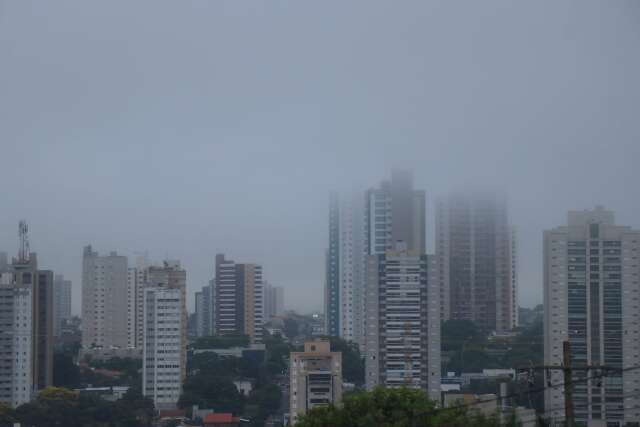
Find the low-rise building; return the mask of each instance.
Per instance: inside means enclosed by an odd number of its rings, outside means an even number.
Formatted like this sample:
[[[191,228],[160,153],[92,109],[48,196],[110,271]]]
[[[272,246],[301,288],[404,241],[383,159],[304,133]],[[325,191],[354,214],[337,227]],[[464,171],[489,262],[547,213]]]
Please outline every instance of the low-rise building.
[[[304,352],[292,352],[290,356],[290,405],[291,423],[295,424],[297,417],[306,413],[311,409],[318,406],[326,406],[330,404],[339,404],[342,399],[342,352],[331,352],[330,343],[327,339],[317,339],[304,342]]]

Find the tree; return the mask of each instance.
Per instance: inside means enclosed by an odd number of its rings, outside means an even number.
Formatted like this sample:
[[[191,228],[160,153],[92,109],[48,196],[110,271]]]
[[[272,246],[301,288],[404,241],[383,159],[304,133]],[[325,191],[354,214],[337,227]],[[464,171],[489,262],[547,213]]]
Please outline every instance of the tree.
[[[354,342],[347,341],[338,337],[328,337],[330,341],[331,352],[342,352],[342,371],[344,380],[358,385],[364,384],[365,369],[364,362],[359,350],[358,345]]]
[[[231,412],[235,414],[241,413],[244,402],[243,396],[237,390],[231,379],[208,374],[204,375],[196,375],[188,376],[183,386],[183,393],[180,398],[178,404],[179,408],[186,408],[194,405],[198,405],[202,408],[211,408],[218,412]]]
[[[366,427],[370,426],[387,427],[482,427],[498,427],[499,423],[495,417],[487,417],[474,413],[468,413],[461,407],[453,408],[437,409],[434,403],[428,399],[425,393],[420,390],[404,388],[390,389],[379,387],[370,392],[359,392],[345,398],[341,407],[333,406],[315,408],[297,420],[296,427]]]
[[[15,415],[13,409],[8,405],[4,403],[0,402],[0,427],[11,427],[16,421]]]
[[[199,337],[191,346],[194,349],[223,349],[237,347],[247,347],[249,344],[249,337],[246,335],[224,335],[214,336]]]
[[[53,385],[57,387],[76,388],[80,386],[81,381],[80,368],[74,363],[71,355],[67,353],[55,353],[53,361],[54,366],[53,371]]]

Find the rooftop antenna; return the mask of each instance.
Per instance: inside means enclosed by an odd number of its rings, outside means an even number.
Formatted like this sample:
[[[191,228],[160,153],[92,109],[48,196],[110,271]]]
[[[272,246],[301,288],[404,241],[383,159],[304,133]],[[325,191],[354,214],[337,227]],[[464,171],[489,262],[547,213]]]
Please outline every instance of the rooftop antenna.
[[[18,258],[19,262],[24,263],[28,262],[30,257],[30,251],[28,235],[28,226],[25,220],[20,220],[19,225],[19,249]]]

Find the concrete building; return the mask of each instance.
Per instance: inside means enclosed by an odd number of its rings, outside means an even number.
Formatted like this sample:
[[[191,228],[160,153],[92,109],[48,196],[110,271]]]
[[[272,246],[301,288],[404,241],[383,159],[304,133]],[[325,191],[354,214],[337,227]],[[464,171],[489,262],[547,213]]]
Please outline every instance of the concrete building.
[[[195,294],[196,333],[196,336],[200,337],[213,335],[215,330],[214,297],[215,289],[214,280],[211,280],[208,285],[203,287],[200,291]]]
[[[262,266],[256,264],[237,264],[233,261],[226,259],[223,254],[216,255],[214,301],[215,335],[245,335],[249,336],[251,343],[262,342],[263,315],[264,311],[263,298]]]
[[[454,319],[472,321],[485,332],[495,331],[500,332],[508,331],[517,326],[517,266],[515,233],[509,223],[506,198],[490,193],[457,193],[438,199],[436,209],[436,254],[438,259],[441,289],[441,311],[443,320]]]
[[[372,255],[367,258],[367,300],[366,307],[367,329],[365,352],[365,381],[368,391],[379,385],[390,387],[398,387],[405,386],[424,390],[432,400],[438,401],[440,397],[440,301],[435,258],[413,250],[407,250],[403,242],[398,242],[395,250],[389,250],[384,254]]]
[[[141,348],[143,339],[144,299],[144,290],[148,282],[148,270],[151,264],[146,253],[136,257],[135,267],[129,268],[128,275],[128,340],[130,345],[136,348]]]
[[[53,272],[38,269],[36,253],[21,252],[20,256],[9,265],[4,265],[0,273],[0,347],[0,401],[15,407],[30,400],[33,395],[39,390],[52,385],[53,379]]]
[[[574,377],[573,397],[576,421],[581,425],[616,427],[640,422],[640,369],[625,369],[640,366],[640,230],[615,224],[613,212],[599,206],[592,210],[569,211],[567,225],[544,231],[544,361],[546,365],[561,365],[563,360],[563,342],[569,340],[571,347],[572,365],[600,365],[624,371],[603,371],[575,372]],[[556,421],[564,418],[562,386],[545,390],[546,414]],[[562,372],[551,371],[545,379],[553,384],[563,384]]]
[[[143,360],[143,394],[153,400],[156,410],[175,409],[181,393],[184,374],[186,367],[184,339],[186,319],[184,315],[184,292],[179,288],[155,287],[147,287],[144,291],[144,311]]]
[[[107,348],[112,347],[127,348],[131,342],[128,322],[130,318],[129,308],[128,275],[128,265],[126,256],[120,256],[113,252],[106,256],[101,256],[89,246],[84,247],[82,277],[82,345],[86,348],[96,347]]]
[[[273,318],[277,316],[282,316],[284,313],[284,289],[279,286],[274,286],[269,283],[265,282],[263,287],[264,291],[264,319],[265,323],[270,321]]]
[[[54,275],[53,288],[53,331],[54,337],[60,337],[62,327],[67,320],[71,318],[71,298],[72,284],[70,280],[65,280],[63,275],[59,274]]]
[[[369,190],[366,195],[367,204],[366,209],[366,223],[368,250],[368,255],[381,254],[394,248],[395,242],[404,241],[408,249],[422,254],[426,253],[426,222],[425,208],[426,198],[424,190],[414,190],[413,185],[413,178],[411,172],[403,170],[392,170],[391,181],[383,181],[378,188]]]
[[[291,425],[295,424],[297,418],[317,406],[325,406],[331,404],[339,404],[342,400],[342,356],[340,352],[331,352],[329,340],[325,339],[317,339],[305,342],[303,352],[291,352],[290,357],[290,407]]]
[[[394,247],[394,242],[401,240],[407,243],[408,248],[419,253],[425,253],[425,191],[413,189],[413,179],[410,171],[394,170],[390,181],[383,181],[378,188],[371,189],[365,192],[353,192],[347,195],[332,194],[330,201],[329,226],[329,246],[326,263],[325,312],[327,333],[355,342],[363,349],[366,331],[365,312],[366,291],[365,274],[367,255],[381,254]]]

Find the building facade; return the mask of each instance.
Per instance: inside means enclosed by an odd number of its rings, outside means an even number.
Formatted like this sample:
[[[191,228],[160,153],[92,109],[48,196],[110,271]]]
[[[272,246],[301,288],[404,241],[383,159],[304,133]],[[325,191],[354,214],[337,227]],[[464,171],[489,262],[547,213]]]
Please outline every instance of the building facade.
[[[451,319],[472,321],[485,332],[506,332],[517,326],[517,258],[515,232],[509,223],[506,198],[490,193],[480,193],[468,194],[458,193],[441,198],[437,201],[436,212],[436,254],[438,258],[441,288],[441,311],[443,320]]]
[[[257,264],[238,264],[231,260],[225,259],[224,254],[217,254],[215,270],[216,271],[214,296],[215,335],[247,335],[252,343],[262,342],[262,334],[264,307],[262,272],[262,267]]]
[[[214,311],[214,293],[215,291],[214,280],[211,280],[209,285],[203,287],[201,291],[197,292],[195,296],[196,330],[196,335],[199,337],[209,336],[214,334],[214,322],[215,318]]]
[[[59,274],[54,275],[53,288],[53,333],[55,337],[59,337],[61,332],[61,328],[67,320],[71,318],[71,298],[72,284],[70,280],[65,280],[63,275]]]
[[[365,304],[366,298],[366,259],[368,255],[381,254],[394,247],[395,241],[404,241],[408,248],[419,253],[426,253],[425,210],[425,191],[414,189],[412,175],[409,171],[393,170],[390,180],[384,181],[377,187],[364,192],[354,192],[344,195],[332,194],[330,201],[329,228],[329,248],[327,252],[325,303],[325,314],[328,335],[338,335],[347,340],[356,342],[363,350],[366,334]]]
[[[325,339],[317,339],[305,342],[303,352],[291,352],[290,357],[290,410],[291,424],[294,425],[298,417],[306,413],[315,407],[324,406],[331,404],[339,404],[342,400],[342,356],[340,352],[331,352],[329,340]]]
[[[274,286],[269,283],[265,282],[263,287],[264,291],[264,319],[265,323],[278,316],[282,316],[284,313],[284,289],[279,286]]]
[[[186,321],[184,309],[184,292],[178,288],[156,287],[148,287],[144,289],[143,356],[143,394],[153,400],[156,409],[175,409],[181,393],[186,365],[185,337]]]
[[[394,250],[389,250],[382,254],[368,256],[367,265],[367,301],[366,306],[367,330],[365,352],[365,381],[368,391],[379,385],[387,387],[399,387],[403,386],[424,390],[434,401],[439,401],[441,368],[440,363],[440,300],[435,257],[426,255],[417,251],[407,250],[403,242],[398,242]]]
[[[567,225],[544,231],[544,360],[546,365],[561,365],[563,361],[563,342],[570,341],[572,365],[602,365],[612,370],[575,371],[574,376],[573,399],[576,421],[579,425],[616,427],[640,422],[640,369],[635,369],[640,363],[640,230],[615,224],[613,212],[597,207],[591,210],[569,212]],[[561,420],[564,416],[562,387],[552,387],[545,390],[545,407],[550,418]],[[546,380],[552,384],[563,384],[562,372],[549,371]]]
[[[127,348],[130,344],[130,334],[128,322],[131,317],[129,312],[128,289],[128,265],[126,256],[120,256],[113,252],[106,256],[101,256],[92,250],[92,246],[85,246],[83,256],[82,283],[82,344],[84,348]]]
[[[21,255],[9,265],[4,266],[0,274],[0,339],[0,401],[15,407],[30,400],[36,392],[53,384],[53,272],[48,270],[38,270],[36,253],[27,254],[21,251]]]

